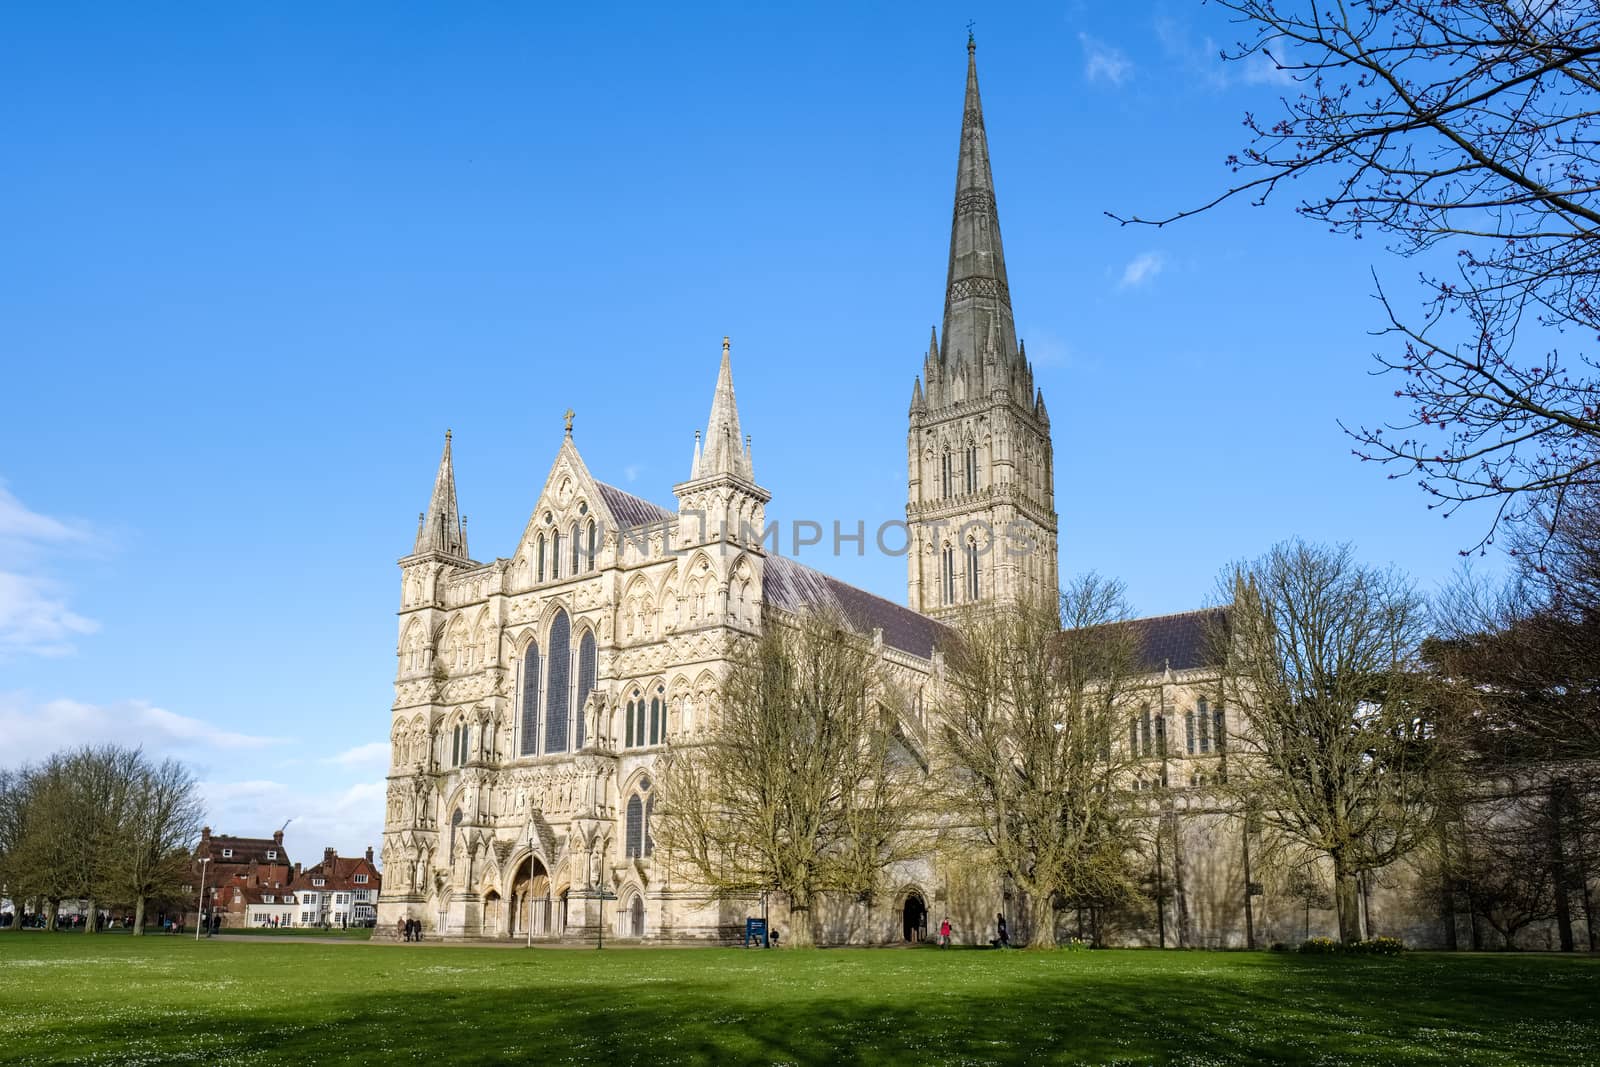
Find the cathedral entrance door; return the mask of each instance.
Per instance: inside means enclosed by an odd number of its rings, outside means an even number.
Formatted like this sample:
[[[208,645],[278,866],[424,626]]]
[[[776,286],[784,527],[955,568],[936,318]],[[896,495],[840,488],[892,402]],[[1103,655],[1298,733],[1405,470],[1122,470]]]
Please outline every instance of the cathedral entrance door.
[[[908,894],[903,907],[903,939],[908,942],[925,940],[927,909],[920,894],[913,892]]]
[[[515,937],[544,936],[549,932],[551,903],[549,892],[549,875],[542,862],[535,857],[529,857],[518,866],[512,882],[511,905],[508,933]]]

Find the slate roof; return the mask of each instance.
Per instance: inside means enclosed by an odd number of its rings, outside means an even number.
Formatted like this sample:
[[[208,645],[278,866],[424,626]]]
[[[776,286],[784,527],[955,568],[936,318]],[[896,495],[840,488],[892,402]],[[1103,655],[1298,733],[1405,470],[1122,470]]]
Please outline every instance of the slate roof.
[[[621,527],[629,529],[676,519],[676,513],[611,485],[596,482],[604,505]]]
[[[1220,607],[1132,620],[1129,624],[1134,627],[1140,638],[1141,664],[1147,671],[1158,672],[1168,668],[1177,671],[1213,666],[1212,635],[1218,627],[1226,627],[1228,608]]]
[[[821,609],[840,611],[864,635],[881,628],[886,646],[923,658],[930,658],[935,646],[950,633],[942,624],[919,613],[864,591],[786,557],[767,556],[763,570],[763,599],[766,604],[792,612]]]

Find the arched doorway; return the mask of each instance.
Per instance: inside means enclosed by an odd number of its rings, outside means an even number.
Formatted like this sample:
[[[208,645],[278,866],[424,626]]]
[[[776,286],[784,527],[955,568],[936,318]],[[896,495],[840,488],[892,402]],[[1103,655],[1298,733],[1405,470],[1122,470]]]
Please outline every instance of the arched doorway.
[[[920,893],[912,891],[907,894],[902,911],[902,923],[903,939],[908,942],[924,941],[926,937],[927,919],[927,908]]]
[[[548,871],[537,857],[530,856],[519,865],[512,883],[510,923],[508,933],[515,937],[525,937],[530,936],[539,937],[550,934],[552,905]]]
[[[498,891],[491,889],[484,894],[483,917],[483,929],[486,934],[502,934],[507,932],[503,927],[504,919],[502,912],[502,901]]]
[[[635,895],[632,900],[629,912],[629,936],[636,938],[643,938],[645,927],[644,904],[641,896]]]

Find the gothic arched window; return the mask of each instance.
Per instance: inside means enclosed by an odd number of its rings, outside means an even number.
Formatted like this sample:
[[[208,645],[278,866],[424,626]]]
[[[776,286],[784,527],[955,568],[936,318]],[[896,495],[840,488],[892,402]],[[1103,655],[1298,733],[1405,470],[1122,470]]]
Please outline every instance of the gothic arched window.
[[[947,447],[942,456],[942,496],[947,499],[953,495],[952,472],[952,454]]]
[[[942,556],[942,589],[943,603],[947,605],[954,603],[954,590],[955,586],[954,567],[954,550],[947,542],[943,547]]]
[[[547,683],[545,689],[547,703],[544,751],[548,753],[566,752],[568,745],[568,732],[572,694],[570,690],[571,672],[570,621],[565,611],[558,611],[551,624],[548,641],[549,659]]]
[[[1213,714],[1215,748],[1218,753],[1224,753],[1226,745],[1226,723],[1224,709],[1218,705]]]
[[[554,531],[551,540],[552,546],[550,575],[552,579],[558,579],[561,574],[562,538],[559,531]]]
[[[978,453],[976,444],[969,443],[966,450],[966,492],[970,494],[977,492],[978,466],[977,458]]]
[[[1211,752],[1211,723],[1206,701],[1202,698],[1197,701],[1199,724],[1199,752],[1203,754]]]
[[[975,538],[969,538],[966,550],[967,561],[967,594],[969,602],[979,600],[979,549]]]
[[[575,576],[580,573],[580,562],[583,543],[580,538],[580,532],[577,522],[573,522],[570,532],[571,547],[570,552],[570,574]]]
[[[635,692],[627,705],[626,718],[625,747],[635,747],[643,744],[644,718],[644,703],[639,693]]]
[[[530,641],[524,658],[520,755],[533,755],[537,753],[540,703],[540,678],[541,658],[538,641]]]
[[[542,583],[546,580],[547,570],[547,546],[544,534],[540,533],[536,538],[535,546],[536,566],[536,582]]]
[[[653,838],[651,830],[651,825],[653,814],[654,799],[653,795],[646,800],[644,808],[643,831],[643,855],[648,856],[653,855]]]
[[[592,631],[586,631],[580,639],[576,688],[575,712],[576,717],[574,749],[582,748],[586,742],[587,717],[584,710],[587,702],[596,684],[597,660],[596,640]]]
[[[1195,754],[1197,750],[1196,745],[1196,716],[1194,711],[1190,710],[1185,714],[1186,728],[1186,750],[1189,755]]]
[[[595,563],[598,553],[598,528],[594,520],[590,518],[587,528],[587,548],[586,555],[587,569],[591,571],[595,569]]]
[[[635,858],[641,856],[643,852],[643,805],[639,794],[629,797],[626,808],[625,851],[625,858]]]
[[[664,702],[663,691],[658,689],[658,694],[650,700],[649,744],[654,745],[659,743],[662,739],[662,714]]]

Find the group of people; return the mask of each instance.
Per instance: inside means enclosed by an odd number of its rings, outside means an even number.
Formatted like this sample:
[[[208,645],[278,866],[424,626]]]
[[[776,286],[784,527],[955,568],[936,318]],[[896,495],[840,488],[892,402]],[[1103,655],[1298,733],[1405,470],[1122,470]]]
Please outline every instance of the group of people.
[[[420,919],[403,918],[397,921],[402,940],[409,942],[419,942],[423,940],[423,928]]]
[[[997,935],[990,943],[992,947],[1003,948],[1010,947],[1008,928],[1004,914],[997,914],[996,921],[996,927]],[[939,939],[939,947],[946,948],[950,946],[953,927],[949,919],[945,918],[941,922],[938,929]]]

